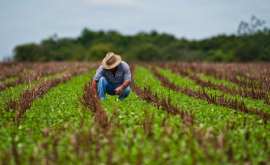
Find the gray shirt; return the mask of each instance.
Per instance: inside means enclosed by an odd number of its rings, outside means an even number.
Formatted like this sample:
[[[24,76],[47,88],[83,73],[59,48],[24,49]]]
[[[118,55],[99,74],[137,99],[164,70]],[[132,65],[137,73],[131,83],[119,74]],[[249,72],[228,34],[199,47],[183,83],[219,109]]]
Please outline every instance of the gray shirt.
[[[127,81],[131,82],[131,74],[129,66],[126,62],[122,61],[121,61],[116,70],[115,77],[113,74],[110,70],[104,69],[102,65],[100,66],[96,72],[96,73],[93,79],[94,80],[98,81],[103,75],[108,81],[111,85],[116,85],[123,84],[123,82]]]

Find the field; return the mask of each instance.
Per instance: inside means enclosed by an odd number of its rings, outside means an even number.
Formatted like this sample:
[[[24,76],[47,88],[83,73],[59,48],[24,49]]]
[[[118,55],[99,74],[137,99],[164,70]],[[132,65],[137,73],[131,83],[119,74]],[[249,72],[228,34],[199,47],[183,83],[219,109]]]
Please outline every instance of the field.
[[[132,76],[131,93],[125,100],[119,101],[117,96],[106,96],[104,102],[93,98],[92,92],[91,81],[100,63],[86,62],[51,62],[49,63],[0,63],[0,163],[5,164],[118,164],[124,165],[133,164],[241,164],[270,164],[270,63],[186,63],[182,62],[150,63],[134,63],[130,64]]]

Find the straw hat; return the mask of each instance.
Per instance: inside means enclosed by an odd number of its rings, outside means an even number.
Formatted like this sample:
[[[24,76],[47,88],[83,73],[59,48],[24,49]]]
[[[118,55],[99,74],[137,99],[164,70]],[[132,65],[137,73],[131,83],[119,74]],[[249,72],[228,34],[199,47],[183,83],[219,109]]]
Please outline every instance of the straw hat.
[[[121,61],[121,56],[119,55],[114,54],[113,52],[109,52],[109,54],[108,52],[106,56],[102,61],[102,65],[104,69],[111,69],[119,65]]]

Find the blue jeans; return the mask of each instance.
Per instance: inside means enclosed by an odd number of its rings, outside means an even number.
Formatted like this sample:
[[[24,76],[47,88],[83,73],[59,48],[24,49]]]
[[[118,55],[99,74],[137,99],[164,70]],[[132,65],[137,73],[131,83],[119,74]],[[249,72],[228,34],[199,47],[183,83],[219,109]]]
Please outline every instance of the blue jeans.
[[[98,88],[99,98],[103,100],[105,99],[105,97],[106,93],[110,95],[115,95],[115,91],[114,90],[123,84],[116,85],[114,86],[109,83],[105,77],[101,77],[98,82]],[[122,100],[128,96],[130,92],[130,87],[128,86],[122,90],[121,94],[120,94],[118,99],[121,100]]]

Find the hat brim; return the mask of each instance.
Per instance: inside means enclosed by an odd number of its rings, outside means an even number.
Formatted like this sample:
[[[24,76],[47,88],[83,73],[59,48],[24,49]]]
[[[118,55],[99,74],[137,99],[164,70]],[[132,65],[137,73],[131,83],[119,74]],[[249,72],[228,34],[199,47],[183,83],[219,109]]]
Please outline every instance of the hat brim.
[[[110,65],[107,65],[106,63],[106,59],[105,57],[102,61],[102,65],[104,69],[110,69],[114,68],[120,64],[121,60],[121,56],[119,55],[114,54],[117,60],[114,64]]]

